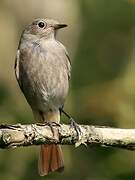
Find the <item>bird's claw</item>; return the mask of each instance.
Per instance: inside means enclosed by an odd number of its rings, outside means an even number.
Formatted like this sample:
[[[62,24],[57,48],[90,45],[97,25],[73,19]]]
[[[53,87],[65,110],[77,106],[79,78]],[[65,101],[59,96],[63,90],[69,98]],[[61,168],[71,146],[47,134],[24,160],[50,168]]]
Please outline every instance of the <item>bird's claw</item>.
[[[53,127],[58,127],[56,126],[60,127],[60,124],[55,122],[46,122],[42,123],[37,123],[37,125],[42,126],[47,125],[45,126],[49,126],[54,137],[55,133]]]
[[[73,118],[70,118],[71,123],[70,126],[72,128],[74,128],[77,134],[78,138],[79,141],[80,139],[80,137],[82,133],[81,129],[77,123],[75,122]]]
[[[60,124],[56,122],[52,122],[49,124],[52,124],[52,126],[55,126],[58,127],[56,126],[60,127]]]

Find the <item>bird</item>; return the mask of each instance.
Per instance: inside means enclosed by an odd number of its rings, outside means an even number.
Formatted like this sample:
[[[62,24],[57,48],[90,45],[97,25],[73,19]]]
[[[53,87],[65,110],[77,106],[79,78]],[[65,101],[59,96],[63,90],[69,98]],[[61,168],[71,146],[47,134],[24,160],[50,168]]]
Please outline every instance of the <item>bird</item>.
[[[66,98],[68,94],[69,88],[69,82],[71,75],[71,62],[67,51],[64,45],[59,41],[55,38],[59,29],[67,27],[67,25],[60,23],[56,20],[45,18],[38,18],[33,20],[30,24],[26,26],[22,33],[19,43],[16,55],[14,68],[15,70],[15,75],[19,85],[27,101],[31,108],[36,122],[49,123],[53,122],[58,123],[60,122],[60,117],[62,111],[66,114],[63,109]],[[38,165],[39,173],[41,176],[45,176],[54,171],[62,172],[64,169],[64,165],[63,154],[60,145],[54,144],[44,144],[40,146]]]

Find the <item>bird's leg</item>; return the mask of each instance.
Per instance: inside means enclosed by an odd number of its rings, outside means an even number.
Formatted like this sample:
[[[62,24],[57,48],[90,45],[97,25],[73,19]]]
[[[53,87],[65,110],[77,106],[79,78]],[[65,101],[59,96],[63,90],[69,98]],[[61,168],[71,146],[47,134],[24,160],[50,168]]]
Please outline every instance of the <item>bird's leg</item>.
[[[71,123],[70,127],[71,125],[71,128],[74,128],[76,130],[78,137],[80,136],[82,132],[81,131],[80,127],[79,126],[71,116],[62,109],[60,109],[61,112],[67,117],[68,117]]]

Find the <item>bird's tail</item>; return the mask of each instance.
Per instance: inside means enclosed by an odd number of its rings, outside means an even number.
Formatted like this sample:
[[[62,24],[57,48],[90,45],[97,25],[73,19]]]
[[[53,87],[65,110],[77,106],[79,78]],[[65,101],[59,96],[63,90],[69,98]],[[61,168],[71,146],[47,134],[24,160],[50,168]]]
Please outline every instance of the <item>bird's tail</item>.
[[[39,170],[39,174],[42,176],[48,175],[50,172],[57,171],[62,172],[64,169],[63,155],[62,152],[60,145],[52,144],[48,145],[41,145],[41,147],[39,157],[39,165],[38,163]]]
[[[49,144],[45,145],[41,145],[40,150],[39,156],[39,160],[38,164],[39,174],[42,176],[48,175],[50,172],[57,171],[62,172],[64,169],[64,163],[62,151],[60,145],[52,144],[48,145]],[[60,113],[58,112],[50,112],[46,115],[45,115],[41,112],[38,113],[34,112],[33,111],[35,119],[35,120],[39,122],[44,121],[50,122],[53,121],[57,123],[60,121]]]

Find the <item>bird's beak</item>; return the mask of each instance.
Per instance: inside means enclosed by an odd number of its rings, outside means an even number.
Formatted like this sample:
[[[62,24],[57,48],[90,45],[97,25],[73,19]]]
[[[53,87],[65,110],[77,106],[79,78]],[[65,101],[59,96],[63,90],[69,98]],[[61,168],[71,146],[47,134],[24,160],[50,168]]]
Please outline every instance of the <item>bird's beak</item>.
[[[54,27],[54,29],[58,29],[67,27],[67,25],[65,24],[55,24]]]

